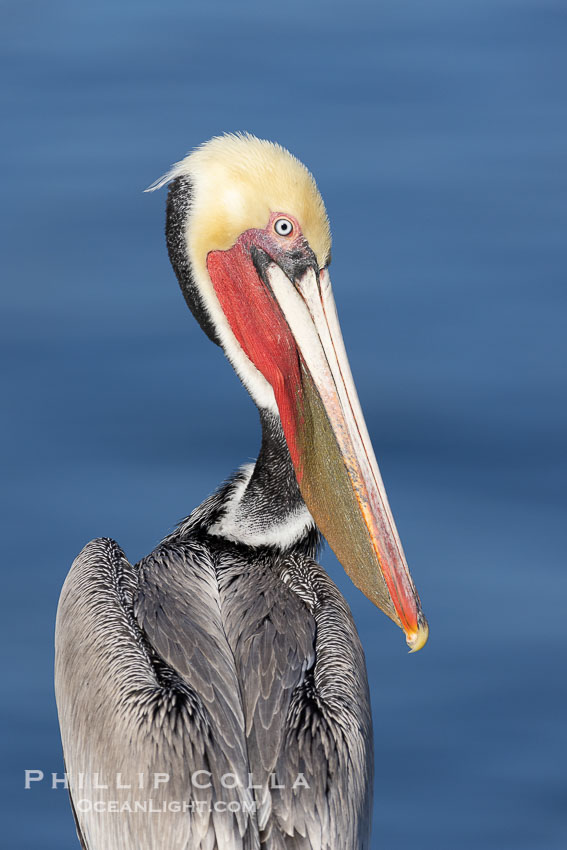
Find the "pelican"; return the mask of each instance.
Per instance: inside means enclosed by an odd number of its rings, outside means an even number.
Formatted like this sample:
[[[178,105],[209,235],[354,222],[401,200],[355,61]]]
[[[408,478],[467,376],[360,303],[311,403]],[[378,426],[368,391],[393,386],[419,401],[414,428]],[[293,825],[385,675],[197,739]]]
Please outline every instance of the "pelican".
[[[359,403],[343,343],[330,283],[331,235],[324,203],[309,170],[282,146],[243,133],[211,139],[178,163],[152,189],[168,184],[166,235],[169,257],[189,308],[210,340],[221,346],[259,410],[263,438],[256,463],[241,467],[138,564],[132,565],[116,542],[105,537],[88,543],[73,563],[61,593],[56,624],[56,694],[70,795],[81,846],[87,850],[291,850],[358,850],[369,847],[373,775],[372,721],[364,654],[346,600],[315,559],[323,536],[357,587],[403,630],[412,652],[425,645],[428,629],[393,519]]]

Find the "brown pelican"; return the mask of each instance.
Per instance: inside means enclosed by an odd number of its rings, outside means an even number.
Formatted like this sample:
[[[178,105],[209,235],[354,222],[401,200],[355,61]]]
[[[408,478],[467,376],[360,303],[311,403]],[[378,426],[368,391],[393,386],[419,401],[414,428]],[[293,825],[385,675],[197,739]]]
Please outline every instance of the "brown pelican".
[[[71,799],[81,845],[89,850],[288,848],[368,848],[373,774],[371,713],[364,656],[348,606],[315,558],[322,534],[356,585],[404,631],[411,650],[421,649],[427,638],[427,626],[411,579],[356,394],[339,327],[329,277],[331,239],[326,210],[311,173],[283,147],[246,135],[228,135],[209,141],[175,166],[155,187],[169,183],[166,231],[169,256],[188,305],[208,337],[222,347],[259,409],[263,439],[256,463],[241,468],[135,567],[112,539],[95,539],[86,546],[74,562],[61,593],[56,630],[56,692]]]

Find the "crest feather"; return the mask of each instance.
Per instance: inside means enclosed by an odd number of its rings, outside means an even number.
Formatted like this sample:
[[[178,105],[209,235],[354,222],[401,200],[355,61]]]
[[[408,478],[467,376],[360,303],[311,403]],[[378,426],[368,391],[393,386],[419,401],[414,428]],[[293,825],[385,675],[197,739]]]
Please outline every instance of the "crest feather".
[[[249,133],[236,133],[215,137],[203,144],[178,163],[146,191],[152,191],[181,176],[187,176],[192,182],[192,201],[187,230],[187,244],[192,264],[204,272],[208,251],[225,250],[232,246],[241,233],[251,228],[265,228],[271,213],[278,212],[291,214],[298,220],[305,236],[322,267],[328,263],[331,246],[330,228],[324,204],[313,177],[306,167],[281,145],[257,138]]]

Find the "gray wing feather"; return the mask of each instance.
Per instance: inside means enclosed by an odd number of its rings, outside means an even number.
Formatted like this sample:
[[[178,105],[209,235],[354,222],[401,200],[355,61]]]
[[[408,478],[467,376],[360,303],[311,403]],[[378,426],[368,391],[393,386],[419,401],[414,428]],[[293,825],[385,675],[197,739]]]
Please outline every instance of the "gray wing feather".
[[[217,778],[228,772],[239,775],[246,766],[243,711],[232,696],[236,672],[218,626],[218,604],[214,606],[214,582],[206,556],[193,550],[181,553],[181,573],[190,585],[191,591],[157,555],[142,564],[140,576],[113,540],[101,539],[90,542],[75,560],[62,592],[56,626],[56,693],[72,799],[85,846],[91,850],[152,850],[156,847],[202,850],[251,850],[259,845],[254,814],[208,811],[217,799],[246,802],[247,790],[219,788]],[[197,628],[180,626],[177,618],[190,595]],[[194,788],[190,776],[198,770],[210,771],[212,788]],[[158,810],[173,801],[193,805],[193,811]],[[156,773],[169,774],[170,781],[154,789],[152,779]],[[121,773],[120,784],[132,784],[132,790],[118,789],[117,773]],[[129,811],[122,806],[137,803],[143,810]],[[143,765],[144,788],[136,786]],[[97,803],[107,807],[100,813],[93,810]],[[144,812],[149,803],[159,811]],[[116,804],[116,811],[108,811],[109,803]],[[143,632],[136,622],[134,604]],[[108,789],[94,787],[107,783]]]
[[[136,619],[159,655],[201,698],[209,717],[215,745],[207,750],[212,781],[219,800],[240,802],[242,794],[251,803],[252,795],[242,790],[238,794],[220,785],[221,778],[228,773],[234,774],[246,788],[248,777],[248,763],[240,689],[232,654],[224,634],[214,567],[206,549],[185,544],[176,547],[159,549],[140,563],[139,591],[133,605]]]
[[[278,759],[276,773],[283,788],[274,793],[274,819],[288,838],[286,848],[368,848],[370,838],[373,773],[372,726],[369,695],[364,655],[350,611],[338,589],[319,565],[311,561],[291,561],[282,572],[282,578],[294,592],[304,600],[316,623],[315,664],[307,673],[302,684],[294,693],[286,721],[286,741]],[[293,781],[301,773],[310,787],[293,790]]]
[[[301,600],[284,585],[269,563],[260,559],[253,562],[253,573],[249,573],[239,564],[219,570],[220,600],[225,613],[224,628],[234,655],[243,701],[250,769],[256,786],[257,817],[262,840],[270,848],[269,831],[272,806],[271,788],[273,771],[285,740],[285,720],[294,690],[303,679],[305,667],[314,661],[315,623]]]
[[[263,846],[271,848],[305,848],[321,850],[369,847],[373,769],[371,712],[364,656],[352,617],[342,595],[320,566],[308,558],[287,558],[275,566],[254,562],[254,575],[229,569],[220,572],[220,599],[225,615],[224,628],[234,654],[243,700],[250,767],[261,790],[257,791],[258,821]]]

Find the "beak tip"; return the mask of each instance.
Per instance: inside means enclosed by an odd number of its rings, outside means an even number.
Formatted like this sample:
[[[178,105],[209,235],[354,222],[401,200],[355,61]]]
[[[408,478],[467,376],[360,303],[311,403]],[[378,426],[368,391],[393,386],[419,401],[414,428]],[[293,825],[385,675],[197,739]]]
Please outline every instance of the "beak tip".
[[[418,622],[417,631],[408,633],[406,635],[406,641],[410,649],[410,654],[418,651],[424,647],[427,642],[429,634],[429,630],[427,622],[424,617],[420,617]]]

